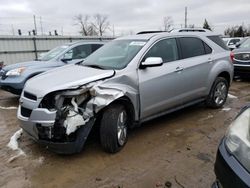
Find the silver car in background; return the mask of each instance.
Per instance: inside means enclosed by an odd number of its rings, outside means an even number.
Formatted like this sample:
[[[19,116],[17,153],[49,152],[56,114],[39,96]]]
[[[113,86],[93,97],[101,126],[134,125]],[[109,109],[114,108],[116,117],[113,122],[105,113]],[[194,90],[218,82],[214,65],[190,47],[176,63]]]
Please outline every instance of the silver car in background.
[[[21,122],[21,128],[39,143],[58,153],[71,153],[80,152],[94,124],[99,131],[101,144],[106,152],[116,153],[126,144],[128,136],[128,129],[149,120],[199,102],[204,102],[208,107],[219,108],[223,106],[227,98],[228,90],[233,77],[233,66],[229,51],[219,36],[211,32],[181,32],[179,33],[155,33],[130,36],[117,39],[107,44],[92,54],[81,64],[67,66],[44,73],[28,81],[21,96],[18,112],[18,117]]]

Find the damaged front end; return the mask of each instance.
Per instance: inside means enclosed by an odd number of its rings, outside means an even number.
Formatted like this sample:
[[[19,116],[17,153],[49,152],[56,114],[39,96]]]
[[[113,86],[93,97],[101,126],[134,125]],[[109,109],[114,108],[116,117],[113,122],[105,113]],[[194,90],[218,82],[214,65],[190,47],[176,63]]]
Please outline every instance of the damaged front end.
[[[73,90],[56,91],[46,95],[41,101],[37,100],[33,97],[33,104],[30,104],[32,101],[27,94],[23,93],[20,100],[20,105],[18,111],[18,117],[22,123],[21,127],[37,141],[51,150],[57,153],[71,154],[72,153],[80,152],[95,122],[96,114],[103,108],[108,105],[116,99],[121,97],[125,94],[122,91],[110,88],[102,88],[98,82],[94,82],[81,87],[81,88]],[[34,106],[34,103],[38,104],[36,108],[29,110],[31,106]]]

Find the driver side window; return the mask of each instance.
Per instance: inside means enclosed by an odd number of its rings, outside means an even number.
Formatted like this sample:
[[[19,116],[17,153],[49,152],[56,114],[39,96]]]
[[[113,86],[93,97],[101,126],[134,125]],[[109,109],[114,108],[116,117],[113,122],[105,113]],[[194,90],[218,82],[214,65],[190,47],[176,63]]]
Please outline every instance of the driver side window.
[[[143,59],[143,63],[148,57],[161,57],[164,63],[174,61],[179,59],[178,54],[178,50],[176,40],[172,38],[173,39],[165,39],[158,42],[152,47],[151,48],[146,54]]]

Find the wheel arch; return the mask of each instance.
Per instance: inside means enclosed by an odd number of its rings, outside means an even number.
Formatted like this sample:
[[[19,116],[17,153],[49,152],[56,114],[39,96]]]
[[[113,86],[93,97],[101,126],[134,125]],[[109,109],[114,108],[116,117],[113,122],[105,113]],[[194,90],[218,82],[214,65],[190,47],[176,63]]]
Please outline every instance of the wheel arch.
[[[115,104],[120,104],[124,106],[126,110],[129,115],[130,119],[129,117],[129,128],[131,128],[135,127],[136,124],[135,119],[135,109],[133,104],[129,97],[125,96],[123,96],[115,100],[105,107],[99,112],[97,116],[99,120],[100,120],[104,111],[112,105]]]

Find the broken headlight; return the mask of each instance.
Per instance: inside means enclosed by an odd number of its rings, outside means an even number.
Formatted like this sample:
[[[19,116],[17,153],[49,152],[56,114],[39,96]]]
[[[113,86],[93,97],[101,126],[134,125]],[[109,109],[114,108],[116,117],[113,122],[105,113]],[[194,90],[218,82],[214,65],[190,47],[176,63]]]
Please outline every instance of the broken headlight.
[[[242,111],[232,123],[227,131],[225,143],[227,147],[227,148],[234,157],[250,172],[250,107],[246,107]]]

